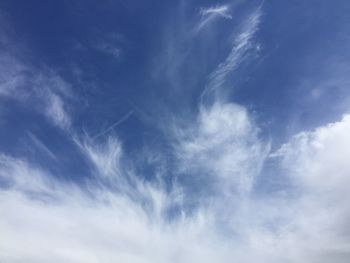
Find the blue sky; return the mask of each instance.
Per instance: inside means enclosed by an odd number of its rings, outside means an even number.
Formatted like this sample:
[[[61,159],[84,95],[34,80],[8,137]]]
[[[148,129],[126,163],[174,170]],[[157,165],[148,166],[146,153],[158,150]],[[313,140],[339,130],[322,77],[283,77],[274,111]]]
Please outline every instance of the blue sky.
[[[350,117],[349,113],[350,5],[346,0],[332,1],[241,0],[231,1],[79,1],[2,0],[0,7],[0,262],[9,262],[333,262],[345,263],[350,257],[349,192],[346,187],[350,182]]]

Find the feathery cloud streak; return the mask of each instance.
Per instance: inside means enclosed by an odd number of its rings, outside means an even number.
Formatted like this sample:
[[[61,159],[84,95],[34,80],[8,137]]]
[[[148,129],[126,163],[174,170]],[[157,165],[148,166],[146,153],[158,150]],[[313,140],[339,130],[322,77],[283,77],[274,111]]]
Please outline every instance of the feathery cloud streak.
[[[227,5],[220,5],[222,6],[218,6],[206,8],[201,8],[199,13],[201,17],[200,21],[198,25],[195,30],[197,32],[199,32],[201,30],[217,17],[221,17],[227,19],[232,19],[232,15],[230,13],[230,7]]]

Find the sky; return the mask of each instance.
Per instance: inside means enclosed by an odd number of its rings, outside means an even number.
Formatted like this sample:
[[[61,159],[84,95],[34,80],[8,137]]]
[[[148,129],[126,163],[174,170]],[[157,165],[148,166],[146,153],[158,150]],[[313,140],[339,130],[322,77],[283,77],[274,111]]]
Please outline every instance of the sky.
[[[350,95],[350,2],[345,0],[332,1],[322,0],[241,0],[229,1],[183,0],[115,1],[79,0],[1,0],[0,5],[0,263],[58,262],[79,263],[111,262],[137,263],[250,262],[347,263],[350,259]]]

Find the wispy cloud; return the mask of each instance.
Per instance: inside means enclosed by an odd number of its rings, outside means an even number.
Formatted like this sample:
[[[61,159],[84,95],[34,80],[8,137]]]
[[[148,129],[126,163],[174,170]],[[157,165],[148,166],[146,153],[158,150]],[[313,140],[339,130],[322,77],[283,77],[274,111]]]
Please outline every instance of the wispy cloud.
[[[135,167],[136,163],[124,156],[121,143],[119,139],[113,136],[109,136],[103,140],[97,141],[87,135],[80,138],[75,138],[75,142],[80,149],[82,154],[88,159],[93,169],[94,178],[99,185],[104,185],[113,190],[118,194],[123,196],[131,201],[136,202],[136,204],[157,218],[162,219],[167,208],[165,207],[167,203],[174,201],[177,199],[176,195],[177,189],[173,188],[170,192],[162,188],[163,187],[164,173],[161,178],[160,176],[158,181],[152,182],[148,182],[143,179],[143,175],[137,175]]]
[[[56,94],[49,93],[47,98],[48,102],[45,114],[53,123],[60,127],[64,129],[69,127],[71,123],[70,117],[69,116],[65,109],[63,100]]]
[[[177,141],[175,147],[177,157],[180,161],[181,172],[190,174],[212,182],[211,191],[217,191],[221,194],[228,195],[242,195],[249,194],[254,185],[255,179],[260,173],[266,156],[269,151],[269,143],[259,138],[259,131],[246,108],[234,103],[227,103],[221,96],[221,90],[225,89],[224,84],[228,75],[238,67],[253,44],[252,40],[260,22],[261,10],[257,9],[245,19],[239,32],[235,38],[231,51],[223,62],[210,74],[208,83],[201,95],[198,115],[195,121],[184,125],[175,125],[173,132]]]
[[[188,124],[185,129],[175,129],[176,136],[180,143],[175,146],[177,156],[181,163],[180,168],[185,172],[193,175],[197,177],[210,178],[209,181],[215,181],[219,182],[216,190],[223,194],[244,194],[250,191],[254,183],[254,179],[260,172],[261,166],[268,151],[268,144],[261,141],[258,136],[258,131],[251,119],[246,109],[238,105],[231,103],[227,104],[216,102],[210,107],[201,106],[198,118],[193,124]]]
[[[11,56],[5,53],[0,53],[0,96],[19,101],[25,105],[27,105],[29,109],[33,109],[47,117],[48,120],[62,129],[66,129],[70,127],[71,119],[67,109],[66,101],[72,98],[71,86],[58,75],[50,69],[44,70],[40,70],[28,64],[26,64],[14,56]]]
[[[260,7],[247,18],[242,27],[241,31],[235,39],[231,50],[225,61],[220,64],[217,68],[210,76],[210,80],[206,88],[203,92],[201,98],[205,97],[208,93],[217,92],[219,88],[222,88],[229,73],[233,71],[238,67],[247,51],[251,48],[253,44],[252,42],[254,35],[258,29],[259,24],[261,15]]]
[[[34,65],[30,56],[31,52],[28,48],[18,43],[14,38],[15,34],[7,24],[8,20],[1,16],[0,18],[5,26],[0,31],[2,51],[0,51],[0,96],[6,98],[19,101],[30,110],[34,110],[43,115],[53,124],[63,129],[68,129],[71,124],[71,117],[67,105],[69,100],[73,99],[73,93],[70,84],[65,81],[59,74],[49,67],[40,68]]]
[[[220,199],[220,203],[202,203],[196,213],[180,217],[174,221],[168,221],[162,211],[173,203],[167,192],[157,187],[140,182],[130,193],[112,190],[102,184],[91,181],[87,190],[58,181],[46,171],[26,161],[3,155],[0,159],[0,177],[3,182],[8,182],[1,188],[0,201],[1,259],[5,261],[16,261],[26,258],[26,262],[44,262],[48,260],[52,262],[98,262],[102,260],[109,262],[120,260],[124,262],[161,262],[175,260],[179,262],[212,262],[216,260],[223,262],[231,262],[233,258],[242,262],[258,260],[277,262],[291,259],[300,262],[328,262],[336,258],[336,262],[345,262],[349,255],[348,219],[349,211],[347,204],[348,166],[346,156],[348,145],[349,116],[341,121],[298,136],[280,149],[279,156],[283,157],[283,166],[287,168],[299,194],[298,198],[288,198],[274,197],[255,199],[249,196]],[[110,151],[92,150],[102,158],[91,158],[94,165],[110,155]],[[243,121],[234,128],[236,134],[247,132]],[[234,163],[234,157],[224,149],[217,148],[216,154],[229,154]],[[209,133],[217,128],[215,124],[205,129]],[[250,166],[259,166],[257,161],[248,161]],[[118,168],[122,164],[114,162],[115,167],[108,172]],[[236,169],[241,169],[245,172],[244,166],[238,165]],[[98,169],[97,173],[106,173],[104,169]],[[142,198],[135,198],[142,191]],[[125,176],[126,169],[119,176]],[[207,165],[217,166],[216,162]],[[226,178],[228,183],[232,178]],[[330,180],[324,181],[325,176]]]
[[[121,54],[121,49],[118,47],[112,44],[110,44],[106,42],[100,42],[102,43],[98,43],[95,47],[95,49],[101,52],[111,56],[115,58],[119,58]]]
[[[97,170],[97,174],[101,175],[104,177],[111,177],[113,176],[117,178],[119,177],[123,178],[120,164],[121,155],[122,155],[121,145],[120,141],[116,138],[108,136],[104,143],[99,143],[93,140],[93,139],[86,135],[81,139],[76,138],[75,141],[82,151],[85,156],[90,159],[91,162]]]
[[[199,24],[197,26],[195,31],[197,32],[207,25],[214,19],[217,17],[221,17],[227,19],[232,19],[232,16],[230,12],[230,8],[229,5],[223,5],[219,6],[215,6],[206,8],[201,8],[199,13],[201,17]]]
[[[218,6],[206,8],[202,8],[200,11],[200,14],[203,16],[214,14],[222,16],[222,17],[231,19],[232,17],[229,13],[229,7],[226,5],[221,5],[223,6]]]

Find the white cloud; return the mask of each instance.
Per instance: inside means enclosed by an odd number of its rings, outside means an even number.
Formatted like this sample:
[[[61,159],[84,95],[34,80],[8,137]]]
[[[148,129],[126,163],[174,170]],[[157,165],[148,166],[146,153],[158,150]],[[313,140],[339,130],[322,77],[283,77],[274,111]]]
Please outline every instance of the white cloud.
[[[33,109],[47,117],[48,120],[62,129],[66,129],[70,127],[71,122],[71,118],[68,112],[66,103],[64,101],[72,98],[72,93],[69,84],[63,80],[60,76],[51,71],[43,72],[35,68],[25,64],[13,57],[0,53],[0,96],[16,100],[18,100],[25,105],[27,105],[29,109]]]
[[[67,101],[73,99],[73,93],[69,84],[60,76],[50,68],[39,69],[31,64],[29,59],[21,53],[30,53],[26,48],[18,46],[12,38],[5,32],[0,32],[1,35],[4,39],[3,43],[4,49],[0,51],[0,96],[19,101],[29,109],[33,109],[47,117],[50,122],[63,129],[69,129],[71,122],[71,118],[67,106]]]
[[[350,180],[350,167],[347,160],[350,155],[350,116],[346,114],[340,122],[331,123],[324,127],[321,127],[312,132],[304,132],[295,136],[290,143],[284,145],[275,153],[271,156],[283,156],[285,161],[290,168],[293,175],[297,176],[301,183],[311,189],[314,187],[319,190],[331,190],[335,187],[339,188],[343,187],[344,180]],[[292,161],[295,165],[289,165]]]
[[[300,196],[297,202],[294,206],[295,211],[290,229],[296,229],[296,232],[290,234],[296,243],[302,235],[304,239],[302,252],[304,252],[304,261],[315,262],[346,262],[350,255],[350,231],[349,233],[350,211],[348,201],[350,197],[347,187],[350,182],[350,166],[348,160],[348,156],[350,156],[350,116],[346,114],[340,122],[331,123],[326,126],[318,128],[314,131],[301,133],[297,135],[288,143],[284,145],[275,153],[270,156],[282,158],[283,165],[288,175],[293,181]]]
[[[91,162],[97,170],[98,174],[104,176],[104,177],[121,176],[120,165],[122,154],[121,144],[117,138],[111,137],[107,137],[107,138],[105,143],[98,143],[93,140],[87,136],[81,140],[75,139],[77,144],[80,148],[85,156],[90,159]]]
[[[198,32],[201,30],[217,17],[221,17],[227,19],[232,19],[232,15],[230,13],[230,7],[227,5],[220,5],[222,6],[218,6],[206,8],[201,8],[199,13],[201,17],[200,21],[196,27],[195,31]]]
[[[20,63],[12,56],[0,52],[0,96],[15,96],[15,89],[23,89],[25,81],[26,73],[26,67]],[[17,95],[17,99],[22,99],[25,95],[20,91]]]
[[[49,92],[48,97],[48,102],[46,106],[46,110],[45,113],[49,120],[50,120],[55,124],[60,127],[64,129],[69,127],[71,123],[70,117],[69,116],[65,110],[64,104],[62,98],[55,94]]]
[[[43,180],[50,179],[45,177],[43,172],[39,169],[33,168],[24,160],[18,159],[2,154],[0,156],[0,179],[7,183],[16,190],[25,192],[28,191],[32,191],[45,192],[46,188],[45,189],[45,184]]]
[[[201,259],[205,262],[209,262],[207,257],[215,252],[207,250],[213,245],[210,240],[204,239],[200,240],[198,236],[203,234],[206,224],[202,217],[184,218],[179,222],[167,223],[160,215],[157,206],[162,205],[164,196],[159,189],[143,184],[143,194],[147,193],[152,201],[153,209],[149,210],[143,203],[145,199],[140,200],[134,196],[139,194],[140,187],[134,189],[133,196],[121,191],[110,191],[100,185],[94,186],[92,183],[88,194],[74,186],[58,182],[50,174],[29,164],[25,161],[3,156],[1,160],[1,178],[10,183],[8,187],[4,187],[0,193],[0,229],[2,234],[0,240],[0,260],[7,262],[19,262],[24,259],[28,262],[45,262],[49,260],[53,262],[113,262],[117,261],[128,262],[161,262],[174,260],[184,262],[190,262]],[[210,237],[210,231],[204,237]]]
[[[224,62],[220,63],[210,76],[210,81],[202,93],[199,112],[195,122],[187,123],[183,129],[178,124],[174,127],[172,132],[177,140],[175,146],[177,158],[180,160],[181,165],[179,171],[187,173],[194,174],[198,177],[218,178],[213,182],[218,183],[218,191],[224,194],[238,193],[243,194],[249,193],[254,183],[255,178],[259,173],[269,148],[268,144],[261,141],[258,135],[258,131],[245,108],[233,103],[226,103],[222,101],[220,90],[223,86],[228,74],[235,70],[239,65],[244,56],[249,50],[252,44],[252,39],[257,29],[260,22],[261,10],[257,9],[244,21],[242,29],[235,39],[231,50]],[[228,6],[223,6],[203,11],[205,13],[227,12]],[[204,99],[209,98],[210,103],[204,103]]]
[[[207,95],[209,93],[214,92],[215,96],[221,87],[222,88],[229,73],[235,70],[240,64],[245,54],[249,51],[252,46],[252,41],[255,34],[258,28],[260,22],[261,12],[260,8],[254,12],[245,20],[243,25],[241,31],[235,39],[231,50],[229,54],[226,58],[217,68],[210,76],[210,80],[206,88],[202,94],[202,97]]]
[[[113,190],[94,178],[86,191],[76,185],[59,182],[46,171],[25,161],[3,155],[0,159],[0,179],[7,183],[0,189],[0,259],[5,262],[99,262],[199,262],[230,262],[234,259],[240,262],[346,262],[350,252],[348,193],[349,171],[346,155],[349,147],[350,118],[346,116],[342,121],[297,136],[275,155],[283,158],[283,164],[294,183],[290,185],[298,192],[298,196],[285,198],[274,196],[255,198],[251,195],[225,197],[209,204],[202,203],[195,213],[168,220],[164,211],[175,202],[171,195],[158,186],[139,181],[137,187],[130,187],[128,191]],[[227,154],[234,164],[236,157],[226,150],[225,142],[254,136],[254,128],[245,110],[230,104],[203,114],[203,120],[199,120],[201,131],[196,142],[206,139],[209,145],[219,145],[214,155],[221,156]],[[104,162],[103,157],[110,158],[113,146],[120,150],[115,138],[106,142],[108,146],[89,148],[93,156],[101,155],[97,158],[92,158],[92,163]],[[116,162],[114,169],[124,172],[117,176],[124,176],[128,169],[122,168],[125,164]],[[194,147],[199,155],[191,157],[193,162],[201,162],[201,155],[197,151],[199,143]],[[241,169],[242,174],[247,171],[245,165],[239,165],[234,169]],[[258,162],[251,160],[250,166],[259,166]],[[216,162],[202,165],[215,167]],[[146,200],[150,201],[151,206],[144,205]],[[224,166],[231,167],[229,161]],[[231,178],[225,178],[228,184]]]
[[[217,15],[221,16],[225,18],[232,19],[232,17],[229,13],[229,7],[226,5],[221,5],[223,6],[218,6],[206,8],[202,8],[200,11],[200,13],[202,16],[211,15]]]
[[[226,191],[237,191],[240,193],[245,193],[250,191],[255,178],[259,173],[266,154],[268,150],[268,146],[261,142],[258,137],[258,131],[251,119],[245,108],[232,103],[226,104],[215,102],[211,107],[201,107],[197,121],[193,125],[189,125],[186,130],[175,130],[179,143],[176,147],[176,154],[181,163],[180,167],[183,171],[191,174],[216,177],[219,181],[222,180],[219,186],[219,191],[223,193]]]
[[[137,202],[140,202],[139,206],[145,206],[148,212],[152,212],[156,218],[160,218],[163,214],[167,204],[172,199],[176,202],[177,198],[178,189],[174,188],[173,191],[165,193],[163,188],[163,182],[164,178],[158,178],[160,180],[151,184],[135,174],[134,163],[123,155],[122,146],[118,138],[110,136],[101,141],[97,141],[86,135],[82,138],[74,138],[75,142],[78,146],[85,157],[89,160],[92,167],[95,180],[98,184],[106,185],[115,191]]]

